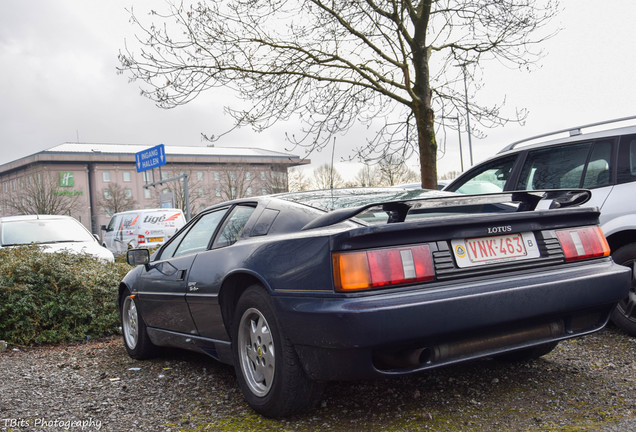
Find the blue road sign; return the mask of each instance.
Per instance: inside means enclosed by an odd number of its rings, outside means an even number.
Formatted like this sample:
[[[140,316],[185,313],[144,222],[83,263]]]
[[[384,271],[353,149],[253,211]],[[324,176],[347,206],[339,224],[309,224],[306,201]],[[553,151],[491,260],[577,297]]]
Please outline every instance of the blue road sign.
[[[137,153],[136,154],[136,160],[137,172],[141,172],[161,166],[166,164],[165,150],[163,143],[156,146]]]

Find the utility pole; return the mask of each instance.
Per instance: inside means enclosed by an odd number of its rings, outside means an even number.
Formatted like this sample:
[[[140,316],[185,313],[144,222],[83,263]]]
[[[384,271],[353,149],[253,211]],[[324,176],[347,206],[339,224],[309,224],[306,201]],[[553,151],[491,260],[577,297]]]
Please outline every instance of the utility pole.
[[[467,127],[469,150],[470,162],[470,166],[474,165],[473,164],[472,141],[471,136],[470,118],[469,111],[469,106],[467,88],[467,81],[466,66],[471,62],[465,62],[455,66],[462,68],[465,96],[465,105],[467,121]]]

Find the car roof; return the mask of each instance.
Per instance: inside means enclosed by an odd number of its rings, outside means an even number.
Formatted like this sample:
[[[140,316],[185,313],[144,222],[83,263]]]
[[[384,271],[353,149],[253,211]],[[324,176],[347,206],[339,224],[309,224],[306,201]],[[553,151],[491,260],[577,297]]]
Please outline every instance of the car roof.
[[[182,212],[182,210],[178,208],[152,208],[150,209],[145,209],[131,210],[120,212],[115,213],[113,216],[117,215],[126,214],[138,213],[155,212],[176,212],[174,211]]]
[[[64,215],[44,215],[38,214],[36,215],[24,215],[10,216],[0,217],[0,222],[22,221],[35,220],[43,220],[66,219],[75,219],[70,216]]]
[[[571,143],[575,143],[592,139],[597,139],[625,135],[636,134],[636,126],[629,126],[586,133],[581,133],[580,129],[585,126],[581,126],[562,130],[527,138],[514,142],[505,147],[497,153],[497,156],[514,153],[526,150]],[[539,139],[563,133],[570,133],[570,136],[556,138],[546,141],[537,142]]]
[[[377,187],[373,188],[363,187],[343,188],[280,193],[260,196],[239,198],[218,203],[207,207],[204,211],[240,204],[261,203],[267,205],[275,200],[281,203],[300,205],[326,212],[341,208],[356,207],[369,202],[378,202],[399,201],[411,199],[437,198],[443,196],[456,195],[455,193],[426,189],[411,189],[395,187]]]

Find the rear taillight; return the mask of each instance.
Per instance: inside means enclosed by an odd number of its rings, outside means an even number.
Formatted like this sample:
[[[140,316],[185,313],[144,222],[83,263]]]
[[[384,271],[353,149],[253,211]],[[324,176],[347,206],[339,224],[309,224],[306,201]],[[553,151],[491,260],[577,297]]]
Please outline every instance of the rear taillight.
[[[140,244],[144,244],[145,242],[145,237],[142,235],[138,235],[138,239],[137,243]]]
[[[599,226],[560,230],[555,232],[564,252],[566,261],[570,261],[579,260],[597,257],[601,257],[610,255],[610,248],[604,235]]]
[[[337,291],[349,291],[369,289],[427,281],[434,279],[434,271],[429,247],[426,245],[399,247],[360,251],[333,253],[334,284]]]

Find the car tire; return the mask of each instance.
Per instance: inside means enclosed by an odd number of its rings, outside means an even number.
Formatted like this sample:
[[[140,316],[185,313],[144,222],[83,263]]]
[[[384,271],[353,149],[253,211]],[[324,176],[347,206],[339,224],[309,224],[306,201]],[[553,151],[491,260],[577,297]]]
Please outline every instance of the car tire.
[[[617,249],[612,254],[613,261],[618,264],[626,266],[632,269],[632,277],[631,288],[627,297],[621,300],[611,314],[611,320],[616,325],[632,336],[636,336],[636,274],[635,270],[636,264],[636,243],[631,243]]]
[[[528,348],[523,349],[500,355],[497,359],[507,362],[526,362],[534,360],[546,355],[552,351],[556,348],[559,342],[557,341],[539,345],[534,347]]]
[[[280,418],[299,413],[314,407],[320,399],[323,385],[308,378],[303,369],[294,348],[286,338],[277,320],[271,300],[267,292],[261,286],[255,285],[250,287],[242,294],[237,303],[232,324],[232,346],[234,365],[239,385],[249,405],[257,412],[267,417]]]
[[[148,335],[146,326],[136,302],[135,298],[127,288],[120,299],[120,312],[124,345],[130,357],[141,360],[153,357],[156,353],[156,347],[151,341]]]

